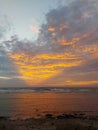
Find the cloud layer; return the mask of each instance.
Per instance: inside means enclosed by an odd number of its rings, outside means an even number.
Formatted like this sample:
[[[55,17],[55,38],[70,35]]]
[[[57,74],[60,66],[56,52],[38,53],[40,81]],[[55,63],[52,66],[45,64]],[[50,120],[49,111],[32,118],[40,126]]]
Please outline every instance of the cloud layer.
[[[55,86],[97,86],[98,84],[98,71],[98,35],[97,37],[98,31],[98,4],[97,0],[73,0],[73,1],[66,5],[58,7],[58,8],[50,10],[46,15],[46,22],[42,24],[39,31],[39,35],[37,40],[32,42],[33,41],[25,40],[21,40],[16,36],[12,36],[10,40],[3,42],[4,50],[5,50],[7,55],[12,61],[14,67],[15,67],[19,74],[16,74],[16,78],[17,77],[24,80],[28,85],[33,86],[38,85],[38,86],[42,85]],[[0,35],[2,36],[2,32]],[[0,61],[1,63],[1,58]]]

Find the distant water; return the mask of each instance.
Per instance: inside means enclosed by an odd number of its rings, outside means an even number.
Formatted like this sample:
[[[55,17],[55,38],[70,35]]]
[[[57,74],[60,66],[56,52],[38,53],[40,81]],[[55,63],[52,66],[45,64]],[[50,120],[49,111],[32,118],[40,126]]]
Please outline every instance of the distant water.
[[[22,118],[33,117],[37,117],[45,115],[46,113],[57,114],[75,112],[82,112],[87,114],[98,115],[98,89],[96,88],[16,88],[4,88],[6,89],[2,88],[4,89],[0,89],[0,116],[9,116],[15,118]]]
[[[98,92],[98,88],[0,88],[0,93],[36,93],[34,92],[39,93],[45,93],[52,92],[56,92],[59,93],[57,92],[61,93],[59,92],[64,93],[69,93],[76,92],[74,93],[81,92]]]

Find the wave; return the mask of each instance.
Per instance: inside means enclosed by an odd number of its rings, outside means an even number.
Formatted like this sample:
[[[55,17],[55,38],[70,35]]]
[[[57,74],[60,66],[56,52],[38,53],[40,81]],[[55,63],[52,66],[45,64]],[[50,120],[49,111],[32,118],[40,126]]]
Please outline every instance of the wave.
[[[85,92],[98,92],[98,88],[94,89],[96,88],[0,88],[0,93],[46,93],[50,92],[59,93],[71,93],[76,92],[74,93],[82,92],[80,93]]]

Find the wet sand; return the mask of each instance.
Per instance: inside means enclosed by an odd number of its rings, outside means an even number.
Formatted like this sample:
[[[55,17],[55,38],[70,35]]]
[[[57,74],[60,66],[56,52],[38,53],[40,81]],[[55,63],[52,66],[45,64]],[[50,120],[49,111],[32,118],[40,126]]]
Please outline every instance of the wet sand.
[[[54,116],[51,114],[47,114],[43,117],[37,118],[19,119],[15,119],[4,117],[0,117],[0,130],[98,130],[98,116],[86,116],[86,115],[82,113],[83,114],[79,113],[81,114],[63,114],[55,116]]]

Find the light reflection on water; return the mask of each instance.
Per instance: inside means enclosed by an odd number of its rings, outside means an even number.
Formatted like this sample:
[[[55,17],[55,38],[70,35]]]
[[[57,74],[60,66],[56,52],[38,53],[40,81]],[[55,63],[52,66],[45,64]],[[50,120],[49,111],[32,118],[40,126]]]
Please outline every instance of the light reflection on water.
[[[0,116],[6,116],[23,118],[30,117],[35,117],[44,115],[46,113],[53,113],[53,114],[76,111],[84,111],[89,112],[92,114],[97,114],[98,116],[98,97],[98,93],[92,92],[88,93],[23,93],[11,94],[13,93],[7,94],[0,94]]]

